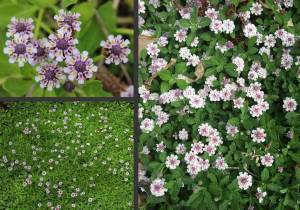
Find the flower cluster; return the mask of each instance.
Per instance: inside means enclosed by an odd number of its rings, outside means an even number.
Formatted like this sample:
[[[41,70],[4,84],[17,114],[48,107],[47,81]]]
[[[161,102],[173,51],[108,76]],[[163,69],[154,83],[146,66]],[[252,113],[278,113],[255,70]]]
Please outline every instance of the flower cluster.
[[[299,116],[300,90],[299,81],[300,75],[299,36],[299,28],[294,25],[296,20],[292,15],[299,15],[300,9],[293,1],[226,1],[188,0],[167,2],[159,0],[139,0],[139,19],[140,35],[149,38],[141,51],[139,69],[140,85],[139,89],[140,101],[139,113],[141,134],[140,141],[140,157],[143,179],[151,187],[146,205],[150,208],[167,208],[208,209],[228,208],[245,209],[274,208],[279,207],[271,199],[285,200],[276,193],[285,187],[285,178],[277,176],[277,172],[283,173],[287,170],[293,174],[286,164],[296,164],[295,155],[298,151],[294,144],[299,135]],[[152,190],[155,185],[159,185],[159,193]],[[272,182],[276,183],[277,190],[269,186]],[[155,196],[163,197],[156,201]],[[296,179],[294,175],[289,180]]]
[[[86,80],[90,80],[99,69],[93,64],[93,60],[88,55],[87,51],[80,52],[76,47],[78,41],[75,37],[76,32],[80,32],[81,28],[81,23],[79,20],[80,14],[68,11],[60,10],[58,15],[55,15],[54,18],[58,26],[56,32],[48,36],[48,39],[44,38],[39,40],[34,37],[33,32],[34,27],[32,18],[26,19],[13,17],[8,27],[6,46],[4,49],[4,53],[8,55],[10,63],[18,63],[19,67],[23,67],[26,62],[33,66],[38,65],[36,73],[37,72],[36,81],[40,83],[40,88],[45,88],[50,91],[61,86],[61,83],[68,83],[68,81],[76,81],[80,84],[84,84]],[[115,37],[110,35],[107,41],[103,41],[99,44],[103,49],[106,58],[105,62],[108,64],[114,63],[117,65],[127,62],[130,51],[128,47],[129,41],[124,39],[119,35]]]

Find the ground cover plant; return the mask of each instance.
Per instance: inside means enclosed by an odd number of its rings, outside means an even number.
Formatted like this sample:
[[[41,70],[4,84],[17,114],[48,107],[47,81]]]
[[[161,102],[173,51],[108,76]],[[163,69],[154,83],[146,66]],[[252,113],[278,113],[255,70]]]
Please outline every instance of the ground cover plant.
[[[139,178],[140,194],[140,207],[146,209],[232,209],[236,210],[241,209],[300,209],[300,146],[299,141],[300,123],[300,48],[300,1],[286,0],[234,0],[230,1],[216,0],[139,0],[139,31],[140,61],[139,65],[140,123],[141,132],[139,148],[140,156]]]
[[[0,96],[31,96],[35,97],[50,96],[94,96],[129,96],[133,95],[132,80],[132,72],[133,55],[131,51],[133,44],[133,0],[124,1],[102,0],[53,0],[49,1],[39,0],[0,0],[0,16],[1,20],[0,27],[0,45],[1,49],[0,58],[1,67],[0,72]]]
[[[0,183],[0,209],[98,209],[131,209],[133,198],[133,104],[112,102],[104,103],[89,102],[41,103],[23,103],[19,102],[6,104],[0,110],[0,172],[1,176]]]

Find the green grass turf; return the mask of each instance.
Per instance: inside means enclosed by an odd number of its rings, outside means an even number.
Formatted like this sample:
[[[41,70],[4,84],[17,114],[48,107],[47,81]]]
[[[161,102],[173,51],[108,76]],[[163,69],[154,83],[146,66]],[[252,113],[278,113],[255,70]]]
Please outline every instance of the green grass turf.
[[[131,209],[133,198],[133,108],[132,104],[116,102],[82,102],[74,103],[70,102],[58,103],[41,102],[37,103],[19,103],[8,103],[8,109],[0,109],[0,209],[22,210],[43,209],[50,209],[46,202],[51,202],[53,207],[60,205],[61,209]],[[74,198],[70,194],[80,187],[80,192],[84,191],[85,195],[79,195]],[[28,175],[32,175],[32,184],[24,187],[23,185]],[[64,191],[60,198],[54,185],[63,182],[58,188]],[[50,182],[49,195],[45,192],[46,182]],[[10,164],[17,160],[20,162],[13,166],[11,171],[9,171]],[[22,164],[25,160],[25,166],[31,166],[31,171],[26,170]],[[26,127],[31,130],[31,134],[23,134]],[[88,186],[95,182],[95,187]],[[68,118],[64,125],[64,117]],[[117,174],[112,174],[115,168]],[[92,203],[87,200],[93,198]],[[44,170],[47,175],[42,175]],[[70,205],[76,204],[75,208]],[[7,161],[3,159],[6,155]],[[81,152],[80,157],[77,152]],[[40,181],[41,176],[44,180]],[[39,202],[42,206],[38,207]]]

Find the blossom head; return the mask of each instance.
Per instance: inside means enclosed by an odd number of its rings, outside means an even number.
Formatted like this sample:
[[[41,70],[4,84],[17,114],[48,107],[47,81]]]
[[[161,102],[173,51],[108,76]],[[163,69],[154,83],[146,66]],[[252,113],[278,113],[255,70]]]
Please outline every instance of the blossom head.
[[[130,43],[128,39],[124,40],[121,35],[116,36],[110,35],[106,41],[102,41],[100,44],[100,46],[104,48],[104,51],[106,55],[105,63],[108,64],[114,63],[114,64],[118,65],[121,63],[127,63],[128,61],[128,55],[129,55],[131,50],[130,50],[128,46]]]
[[[55,88],[59,88],[60,86],[60,80],[64,80],[65,79],[65,75],[63,73],[63,69],[60,67],[55,63],[45,63],[38,67],[37,66],[37,70],[38,76],[35,77],[35,80],[39,82],[40,82],[40,87],[43,88],[47,88],[47,90],[52,91],[54,87]]]
[[[17,62],[19,66],[20,67],[25,66],[23,65],[27,62],[31,62],[33,54],[37,52],[37,49],[32,45],[27,36],[23,35],[16,34],[14,38],[14,39],[6,41],[6,46],[4,49],[4,54],[7,54],[9,57],[9,62],[11,63],[13,63]]]
[[[97,68],[93,63],[92,59],[88,58],[88,53],[89,52],[85,51],[80,54],[79,50],[74,50],[73,54],[72,56],[67,58],[66,60],[67,66],[64,70],[65,73],[68,74],[68,79],[72,81],[77,80],[79,84],[84,84],[85,80],[92,78],[93,74],[93,73],[97,72]]]
[[[167,189],[164,187],[165,181],[164,179],[160,179],[158,178],[154,180],[153,181],[150,186],[150,190],[153,195],[157,197],[160,197],[165,195],[165,192],[167,192]]]
[[[11,22],[8,26],[8,31],[6,35],[8,36],[6,37],[12,37],[16,35],[19,35],[23,36],[24,35],[30,38],[34,36],[33,35],[32,31],[34,28],[33,21],[31,18],[27,19],[22,18],[18,19],[16,17],[12,17]]]
[[[42,39],[40,40],[34,40],[33,42],[33,46],[36,50],[36,51],[32,56],[32,60],[30,62],[31,65],[35,65],[36,64],[41,63],[47,59],[48,57],[48,51],[49,51],[47,47],[46,48],[47,43],[47,39]]]
[[[57,21],[59,28],[64,28],[64,27],[69,29],[72,31],[80,31],[81,27],[80,29],[81,22],[79,21],[78,20],[80,16],[80,14],[78,13],[73,13],[69,11],[60,10],[58,15],[55,15],[54,18]]]
[[[71,31],[66,29],[67,28],[62,28],[58,30],[56,34],[52,34],[49,36],[49,40],[47,44],[47,46],[49,49],[49,57],[52,59],[56,59],[56,61],[61,62],[67,58],[68,57],[72,56],[75,46],[78,42],[78,40],[73,38],[72,36],[72,32]]]

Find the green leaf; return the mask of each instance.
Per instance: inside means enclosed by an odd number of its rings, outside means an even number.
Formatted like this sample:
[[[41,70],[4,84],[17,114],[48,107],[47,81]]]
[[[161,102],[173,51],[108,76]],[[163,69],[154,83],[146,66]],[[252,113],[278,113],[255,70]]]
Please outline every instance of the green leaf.
[[[77,0],[63,0],[62,3],[63,7],[65,7],[65,8],[73,4],[75,4],[79,1]]]
[[[185,62],[180,62],[182,63],[178,63],[175,65],[175,69],[176,73],[181,74],[179,73],[183,73],[187,71],[187,67]]]
[[[206,33],[202,33],[200,36],[200,40],[201,39],[205,41],[210,41],[211,39],[211,33],[207,32]]]
[[[169,84],[170,83],[164,82],[162,82],[160,86],[160,89],[162,93],[165,92],[166,92],[171,88]]]
[[[2,27],[6,27],[6,26],[10,21],[13,16],[26,18],[30,17],[37,11],[38,7],[24,3],[15,5],[10,3],[9,1],[5,1],[8,3],[4,3],[0,4],[0,26]]]
[[[227,64],[224,66],[225,70],[225,71],[228,75],[232,77],[236,77],[238,76],[238,72],[235,70],[236,66],[234,64],[230,63],[228,64]]]
[[[264,168],[261,174],[261,178],[263,182],[267,181],[269,178],[269,170],[266,168]]]
[[[159,76],[162,80],[167,81],[171,80],[172,79],[172,75],[170,71],[168,70],[164,70],[159,72]]]
[[[82,90],[85,92],[86,96],[93,97],[107,97],[111,96],[111,94],[103,90],[103,89],[101,81],[97,80],[89,80],[82,86]]]
[[[113,7],[113,1],[108,1],[108,2],[100,6],[100,7],[98,10],[99,14],[101,17],[106,28],[110,34],[113,34],[115,32],[117,20],[117,15],[116,11]]]
[[[205,70],[204,77],[208,77],[216,73],[217,69],[214,67],[210,68],[209,68]]]
[[[189,28],[191,26],[191,22],[189,20],[185,19],[181,19],[179,22],[180,26],[184,28]]]
[[[12,95],[10,96],[18,97],[25,96],[25,95],[29,90],[33,84],[33,81],[29,80],[24,80],[20,78],[10,78],[6,79],[3,85],[3,88],[8,92]]]
[[[58,0],[46,0],[48,1],[42,0],[26,0],[29,2],[33,4],[34,5],[38,6],[39,8],[43,8],[48,6],[50,5],[54,5],[56,4]]]
[[[72,10],[73,12],[80,13],[80,19],[83,23],[82,25],[86,24],[90,18],[94,15],[93,10],[94,8],[92,4],[88,2],[83,2],[85,3],[82,3],[73,7]]]

